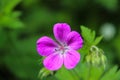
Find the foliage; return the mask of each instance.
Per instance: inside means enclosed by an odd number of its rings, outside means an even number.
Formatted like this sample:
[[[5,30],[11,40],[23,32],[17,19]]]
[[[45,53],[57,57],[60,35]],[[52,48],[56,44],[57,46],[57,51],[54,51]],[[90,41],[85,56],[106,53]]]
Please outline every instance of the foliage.
[[[52,31],[52,27],[55,23],[60,22],[65,22],[71,25],[72,29],[75,30],[79,31],[83,37],[84,41],[84,45],[82,49],[79,50],[79,51],[81,55],[81,60],[77,67],[75,69],[71,70],[66,70],[63,66],[59,71],[51,72],[50,72],[54,74],[49,74],[48,75],[49,71],[47,71],[47,75],[42,78],[44,80],[67,80],[65,79],[72,80],[119,80],[120,70],[119,72],[120,64],[120,30],[119,25],[120,27],[119,19],[120,21],[120,14],[119,16],[120,11],[119,9],[120,5],[118,0],[92,0],[94,1],[86,0],[0,0],[0,80],[39,80],[42,74],[38,77],[39,72],[43,67],[41,60],[43,58],[37,54],[36,49],[36,40],[40,37],[44,35],[52,36],[53,35]],[[87,56],[90,50],[91,46],[93,45],[104,50],[104,54],[107,58],[107,63],[105,69],[102,67],[94,66],[90,66],[90,65],[86,63],[85,56]],[[104,23],[107,23],[114,24],[115,31],[116,33],[113,37],[113,38],[107,41],[101,36],[97,36],[101,34],[100,30],[101,28]],[[85,25],[89,27],[80,26],[81,32],[79,29],[79,25]],[[113,66],[117,64],[119,66]]]
[[[21,15],[21,12],[17,11],[13,11],[14,7],[19,3],[20,3],[21,0],[10,0],[12,1],[5,0],[1,0],[0,3],[1,4],[0,7],[0,15],[1,19],[0,20],[0,25],[3,27],[7,27],[15,29],[16,28],[23,27],[23,23],[19,20],[19,16]]]

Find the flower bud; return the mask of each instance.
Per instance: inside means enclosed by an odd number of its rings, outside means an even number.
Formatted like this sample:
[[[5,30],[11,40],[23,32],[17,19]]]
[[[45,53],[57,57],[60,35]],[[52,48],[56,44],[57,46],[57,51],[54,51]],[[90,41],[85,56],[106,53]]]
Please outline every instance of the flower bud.
[[[85,58],[88,64],[91,62],[91,55],[87,55]]]
[[[52,75],[53,73],[54,72],[46,69],[47,68],[42,68],[39,73],[38,76],[38,77],[42,79],[43,78],[49,76],[47,75]]]
[[[94,66],[99,66],[103,65],[105,69],[106,60],[107,60],[105,55],[104,54],[103,50],[98,48],[99,47],[93,46],[92,46],[89,51],[89,52],[86,56],[85,58],[87,63]]]

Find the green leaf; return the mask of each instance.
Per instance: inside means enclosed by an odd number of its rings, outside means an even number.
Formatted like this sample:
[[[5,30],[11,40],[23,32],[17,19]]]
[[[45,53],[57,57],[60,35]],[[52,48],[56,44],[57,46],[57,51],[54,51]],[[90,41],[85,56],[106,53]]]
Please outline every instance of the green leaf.
[[[71,71],[73,70],[67,70],[66,68],[62,67],[60,70],[59,69],[55,75],[58,79],[59,80],[63,80],[67,78],[67,80],[79,80],[78,76]]]
[[[81,54],[83,54],[81,53],[87,54],[91,46],[92,46],[95,39],[95,31],[93,31],[90,29],[84,26],[80,26],[82,32],[82,36],[84,40],[84,44],[82,48],[82,49],[79,50]]]
[[[83,37],[85,41],[85,43],[92,44],[93,40],[94,42],[95,36],[95,31],[92,31],[88,28],[84,26],[81,26],[82,34]]]
[[[14,29],[21,28],[23,28],[24,24],[19,20],[19,16],[22,14],[18,11],[14,12],[10,13],[12,14],[5,15],[7,14],[2,14],[1,16],[0,23],[1,27],[6,27]]]
[[[18,5],[21,1],[22,0],[0,0],[0,19],[1,17],[0,22],[0,26],[2,27],[6,27],[14,29],[23,27],[24,26],[22,22],[20,21],[19,16],[22,14],[18,11],[14,11],[13,13],[13,10],[17,4]]]
[[[91,66],[90,69],[90,73],[89,77],[90,75],[89,80],[99,80],[100,76],[103,74],[104,70],[103,69],[99,67]]]
[[[120,70],[118,71],[117,72],[118,67],[116,66],[114,66],[114,67],[104,74],[104,76],[99,80],[120,80],[120,76],[117,75],[120,75]]]
[[[93,44],[96,45],[102,40],[103,36],[100,36],[95,39]]]
[[[14,8],[17,4],[21,2],[21,0],[0,0],[1,5],[0,6],[0,12],[4,12],[6,14],[10,13]]]

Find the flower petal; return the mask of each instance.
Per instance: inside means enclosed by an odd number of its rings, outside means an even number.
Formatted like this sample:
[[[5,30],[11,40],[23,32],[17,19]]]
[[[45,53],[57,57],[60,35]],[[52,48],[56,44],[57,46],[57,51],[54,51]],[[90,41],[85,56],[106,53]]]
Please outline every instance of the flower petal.
[[[37,40],[37,50],[40,55],[44,56],[48,56],[50,54],[54,53],[56,46],[57,48],[57,43],[53,40],[50,38],[46,36],[42,37]]]
[[[59,54],[55,53],[52,54],[45,58],[43,63],[45,67],[49,70],[58,70],[61,66],[62,68],[63,60],[63,56]]]
[[[83,43],[82,37],[81,36],[78,32],[74,31],[73,31],[68,34],[66,39],[67,45],[76,50],[80,49],[82,47]]]
[[[54,35],[57,41],[62,42],[64,42],[66,38],[66,37],[68,34],[68,32],[69,34],[71,30],[69,25],[66,23],[58,23],[56,24],[55,24],[53,29]]]
[[[67,69],[71,69],[75,67],[78,63],[80,60],[80,55],[77,51],[70,49],[66,54],[65,52],[64,59],[64,65]]]

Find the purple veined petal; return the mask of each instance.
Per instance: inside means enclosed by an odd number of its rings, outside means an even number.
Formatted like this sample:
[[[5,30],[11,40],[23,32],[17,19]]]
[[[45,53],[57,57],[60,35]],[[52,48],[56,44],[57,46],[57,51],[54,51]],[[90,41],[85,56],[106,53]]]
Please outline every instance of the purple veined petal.
[[[63,56],[59,54],[55,53],[54,53],[50,55],[45,58],[43,63],[45,67],[49,70],[53,70],[51,71],[57,70],[62,67],[63,63]]]
[[[70,32],[67,36],[66,41],[67,45],[76,50],[80,49],[82,47],[83,43],[82,37],[81,36],[78,32],[74,31]]]
[[[67,69],[71,69],[75,67],[78,63],[80,60],[80,54],[76,51],[72,49],[71,49],[66,53],[64,55],[64,65]]]
[[[70,26],[66,23],[58,23],[56,24],[55,24],[53,29],[54,35],[57,41],[61,42],[60,43],[65,41],[66,37],[70,32],[71,30]]]
[[[46,36],[42,37],[37,40],[37,49],[38,53],[42,56],[47,56],[53,53],[54,53],[56,46],[57,48],[57,43],[53,40],[50,38]]]

